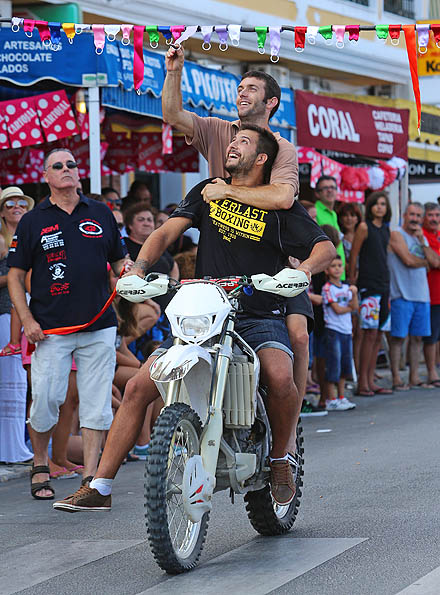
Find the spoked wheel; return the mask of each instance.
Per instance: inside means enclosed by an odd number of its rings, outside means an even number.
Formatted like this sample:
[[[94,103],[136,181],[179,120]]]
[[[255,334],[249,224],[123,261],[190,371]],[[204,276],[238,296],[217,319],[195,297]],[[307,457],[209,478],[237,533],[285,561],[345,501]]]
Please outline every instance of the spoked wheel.
[[[184,511],[182,492],[182,481],[186,463],[192,456],[200,453],[201,422],[196,413],[187,404],[177,403],[166,408],[157,419],[152,436],[146,463],[145,480],[145,512],[150,546],[157,563],[162,569],[171,574],[178,574],[195,567],[202,550],[208,526],[209,513],[205,513],[199,523],[193,523]]]
[[[303,472],[303,457],[304,453],[302,431],[303,430],[299,422],[297,428],[296,452],[295,461],[291,463],[296,489],[295,497],[289,505],[281,506],[273,501],[269,484],[261,490],[247,493],[244,498],[249,519],[255,530],[261,534],[267,536],[281,535],[289,531],[292,527],[296,519],[300,503]]]

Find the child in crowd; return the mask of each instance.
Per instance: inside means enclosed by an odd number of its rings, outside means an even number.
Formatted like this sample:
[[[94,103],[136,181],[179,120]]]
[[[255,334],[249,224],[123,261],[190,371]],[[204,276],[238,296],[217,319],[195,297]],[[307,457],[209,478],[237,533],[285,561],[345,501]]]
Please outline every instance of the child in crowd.
[[[352,324],[351,313],[358,309],[357,287],[341,282],[344,269],[341,257],[337,255],[326,271],[327,281],[323,287],[322,291],[325,327],[326,363],[326,375],[328,399],[326,401],[326,411],[342,411],[355,408],[355,404],[351,402],[344,396],[345,380],[352,375]]]

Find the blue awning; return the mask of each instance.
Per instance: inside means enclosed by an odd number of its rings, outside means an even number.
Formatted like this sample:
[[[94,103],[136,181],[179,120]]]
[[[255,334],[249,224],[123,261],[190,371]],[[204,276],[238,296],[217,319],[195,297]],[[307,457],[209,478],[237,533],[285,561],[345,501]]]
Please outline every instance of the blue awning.
[[[161,53],[144,50],[144,80],[138,96],[133,87],[133,45],[123,45],[120,41],[106,42],[105,49],[101,55],[96,55],[92,35],[85,32],[75,37],[71,45],[62,32],[62,48],[59,52],[51,50],[41,43],[37,29],[29,39],[23,31],[13,32],[8,28],[0,28],[0,79],[21,87],[31,86],[40,81],[51,80],[61,84],[79,87],[102,86],[102,105],[137,114],[161,118],[161,96],[165,75],[165,59]],[[237,119],[235,97],[240,78],[223,70],[211,69],[186,61],[182,77],[182,95],[185,108],[203,116],[214,115],[230,120]],[[291,128],[295,126],[295,115],[293,92],[283,87],[280,107],[271,122],[272,128],[289,138]]]

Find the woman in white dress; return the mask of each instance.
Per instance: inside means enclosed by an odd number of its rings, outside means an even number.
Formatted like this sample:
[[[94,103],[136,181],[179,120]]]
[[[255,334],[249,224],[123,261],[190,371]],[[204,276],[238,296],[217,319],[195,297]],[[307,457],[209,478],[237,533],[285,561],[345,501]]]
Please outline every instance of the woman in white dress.
[[[32,458],[32,453],[25,444],[26,397],[27,387],[26,373],[22,365],[19,345],[10,345],[10,332],[11,304],[7,288],[7,274],[8,268],[6,263],[7,251],[10,245],[17,226],[22,216],[34,207],[34,200],[24,194],[19,187],[8,187],[1,192],[0,199],[0,233],[1,237],[0,244],[0,346],[7,346],[1,352],[17,354],[0,357],[0,462],[13,463],[21,463]]]

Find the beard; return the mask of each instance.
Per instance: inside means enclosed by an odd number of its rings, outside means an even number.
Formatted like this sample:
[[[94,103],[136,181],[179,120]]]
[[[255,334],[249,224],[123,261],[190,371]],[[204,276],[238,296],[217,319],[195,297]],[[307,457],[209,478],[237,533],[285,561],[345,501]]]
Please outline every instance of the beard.
[[[240,108],[241,107],[237,106],[238,115],[242,123],[246,122],[251,123],[256,120],[264,116],[266,112],[266,103],[263,101],[261,101],[248,108],[243,108],[249,110],[241,116],[240,112]]]
[[[240,157],[239,159],[228,164],[228,160],[226,160],[225,168],[228,173],[232,176],[246,176],[252,169],[255,163],[258,154],[255,154],[247,157]]]

